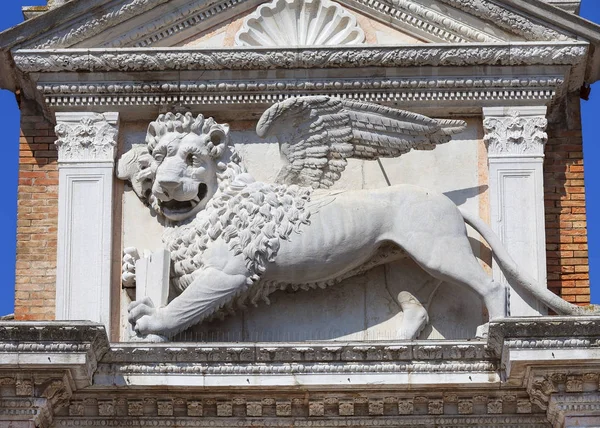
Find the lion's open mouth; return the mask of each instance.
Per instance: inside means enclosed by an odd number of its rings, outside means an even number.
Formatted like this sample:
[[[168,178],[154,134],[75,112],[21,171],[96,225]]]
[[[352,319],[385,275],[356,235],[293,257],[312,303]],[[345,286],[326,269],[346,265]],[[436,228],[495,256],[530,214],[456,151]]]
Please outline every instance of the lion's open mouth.
[[[198,187],[198,193],[193,199],[185,201],[178,201],[173,199],[168,201],[159,201],[159,204],[163,212],[182,213],[189,211],[195,208],[206,195],[208,190],[207,185],[201,182]]]

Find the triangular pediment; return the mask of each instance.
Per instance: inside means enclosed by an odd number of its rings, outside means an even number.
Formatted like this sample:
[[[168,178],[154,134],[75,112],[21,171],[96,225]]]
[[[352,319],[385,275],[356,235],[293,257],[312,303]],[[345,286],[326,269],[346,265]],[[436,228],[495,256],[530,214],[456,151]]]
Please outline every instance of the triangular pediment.
[[[98,5],[90,0],[75,0],[23,24],[23,28],[37,20],[40,25],[49,14],[63,19],[47,31],[18,40],[15,47],[24,48],[43,48],[158,47],[191,46],[204,47],[230,47],[250,45],[240,40],[240,31],[272,33],[270,38],[280,41],[296,30],[307,45],[327,45],[322,41],[329,37],[333,44],[376,44],[387,45],[425,43],[467,43],[471,42],[496,43],[519,41],[538,41],[565,40],[576,37],[554,24],[501,5],[501,1],[479,0],[475,1],[459,0],[319,0],[123,0],[103,1],[101,7],[90,7],[84,12],[83,4]],[[360,34],[343,37],[345,33],[354,31],[348,25],[358,27],[357,33],[364,32],[364,39],[360,40]],[[279,34],[269,27],[269,20],[283,25]],[[304,38],[311,31],[322,31],[311,39]],[[307,28],[295,29],[293,25],[303,25]],[[321,12],[327,13],[324,22]],[[57,14],[63,8],[65,15]],[[305,12],[309,4],[311,13]],[[246,40],[253,39],[246,34]]]

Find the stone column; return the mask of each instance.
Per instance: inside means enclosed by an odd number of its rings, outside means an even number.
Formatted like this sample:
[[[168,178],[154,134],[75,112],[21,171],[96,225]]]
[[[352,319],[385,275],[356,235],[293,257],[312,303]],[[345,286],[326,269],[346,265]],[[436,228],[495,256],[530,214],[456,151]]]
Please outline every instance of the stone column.
[[[56,129],[58,153],[59,179],[58,244],[56,298],[56,320],[88,320],[101,323],[110,331],[110,311],[113,185],[114,165],[118,128],[118,113],[68,113],[56,113],[57,124]]]
[[[546,287],[546,258],[543,174],[544,147],[547,140],[545,129],[547,124],[545,106],[538,107],[496,107],[483,109],[485,136],[485,141],[488,147],[489,183],[492,228],[501,238],[511,255],[520,266],[540,282],[541,286]],[[512,315],[537,315],[545,313],[546,309],[527,294],[519,295],[517,291],[511,287],[510,306]],[[507,282],[498,265],[494,262],[493,271],[493,278],[505,284]]]

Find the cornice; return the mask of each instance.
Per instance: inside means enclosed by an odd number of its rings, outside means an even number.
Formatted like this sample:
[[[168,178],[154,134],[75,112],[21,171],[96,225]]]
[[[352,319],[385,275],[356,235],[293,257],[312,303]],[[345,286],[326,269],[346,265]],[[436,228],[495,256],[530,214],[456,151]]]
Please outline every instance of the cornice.
[[[23,45],[40,49],[46,49],[62,47],[67,48],[117,25],[131,18],[169,1],[170,0],[130,0],[128,1],[114,1],[95,11],[92,15],[86,14],[74,22],[68,22],[57,28],[56,30],[45,33],[32,40],[29,41]]]
[[[348,7],[355,8],[375,17],[390,23],[395,28],[410,32],[427,40],[438,42],[458,43],[479,42],[503,42],[500,38],[484,32],[448,15],[441,13],[435,9],[423,5],[410,0],[346,0]]]
[[[450,43],[502,41],[497,37],[484,32],[459,20],[441,13],[435,8],[428,7],[410,0],[399,0],[394,2],[387,0],[346,0],[345,6],[362,10],[378,19],[387,21],[396,28],[404,28],[422,38],[432,41],[445,41]],[[190,28],[206,22],[205,29],[228,18],[232,9],[239,9],[238,14],[261,2],[261,0],[222,0],[216,1],[194,0],[168,10],[152,14],[147,21],[127,30],[119,36],[109,36],[105,43],[100,42],[99,46],[151,46],[167,39],[180,38],[180,34]],[[114,1],[99,7],[93,13],[77,17],[74,22],[68,22],[57,28],[27,41],[20,46],[40,48],[66,48],[76,46],[132,18],[137,17],[165,3],[168,0],[129,0],[118,2]],[[522,37],[526,40],[535,41],[568,40],[570,37],[502,6],[487,0],[439,0],[450,6],[498,26],[509,33]]]
[[[124,72],[147,71],[216,70],[252,70],[373,67],[448,66],[502,65],[507,66],[530,65],[574,65],[584,60],[588,50],[588,44],[584,42],[536,43],[489,44],[471,43],[458,46],[437,44],[370,47],[357,47],[281,48],[198,49],[178,48],[163,48],[141,49],[130,48],[112,49],[20,50],[13,52],[14,61],[20,70],[27,73],[38,72],[99,72],[120,71]]]
[[[521,15],[491,1],[485,0],[439,0],[441,2],[497,25],[504,30],[522,37],[526,40],[533,41],[564,41],[573,38],[541,24],[525,16]]]
[[[600,336],[600,316],[592,315],[588,316],[566,316],[542,317],[530,317],[510,318],[490,322],[488,345],[495,354],[500,357],[504,344],[522,346],[530,348],[550,348],[560,343],[565,347],[577,348],[581,341],[591,340],[590,344],[597,347]]]
[[[68,322],[43,322],[37,323],[12,321],[10,322],[0,322],[0,370],[33,370],[51,372],[58,370],[68,370],[73,381],[77,387],[89,386],[93,374],[101,357],[109,348],[108,340],[103,326],[89,322],[72,321]]]
[[[167,12],[156,19],[139,26],[101,44],[100,46],[109,47],[123,47],[127,46],[140,47],[149,47],[178,35],[193,27],[202,26],[208,28],[216,23],[215,21],[227,19],[230,14],[241,13],[265,0],[225,0],[208,2],[204,0],[195,0],[187,3],[183,6]]]

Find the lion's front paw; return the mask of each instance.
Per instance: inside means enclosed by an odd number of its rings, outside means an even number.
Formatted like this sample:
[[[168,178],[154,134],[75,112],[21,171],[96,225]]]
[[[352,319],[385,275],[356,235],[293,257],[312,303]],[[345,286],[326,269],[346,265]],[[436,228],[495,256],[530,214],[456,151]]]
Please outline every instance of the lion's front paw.
[[[138,336],[145,336],[152,333],[156,333],[160,334],[164,328],[160,319],[158,310],[154,305],[152,301],[148,296],[144,298],[133,302],[129,305],[128,310],[129,314],[128,319],[133,328],[133,329]]]
[[[136,279],[135,269],[135,265],[136,261],[140,258],[138,251],[135,247],[128,247],[124,249],[122,261],[122,283],[123,287],[128,288],[134,287]]]

